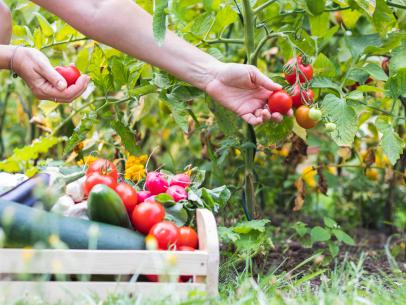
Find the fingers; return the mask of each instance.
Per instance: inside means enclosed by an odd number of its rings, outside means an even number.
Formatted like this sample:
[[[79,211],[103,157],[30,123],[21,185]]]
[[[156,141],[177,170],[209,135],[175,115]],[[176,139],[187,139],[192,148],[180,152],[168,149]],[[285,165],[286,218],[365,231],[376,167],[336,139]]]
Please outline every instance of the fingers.
[[[41,85],[41,87],[37,89],[35,93],[36,93],[37,97],[41,99],[45,99],[58,102],[70,102],[82,95],[86,89],[90,79],[87,75],[81,75],[74,85],[69,86],[69,87],[62,91],[58,90],[49,83],[45,83]]]
[[[282,86],[274,82],[269,78],[262,73],[256,68],[254,69],[255,77],[251,78],[254,80],[255,84],[271,91],[281,90],[282,88]]]
[[[283,115],[281,113],[275,112],[273,114],[272,112],[271,119],[271,120],[278,123],[282,121],[283,119]]]
[[[65,79],[51,66],[49,62],[42,62],[41,60],[40,65],[40,71],[39,71],[42,77],[48,81],[54,87],[61,91],[62,91],[67,88],[67,84]]]
[[[249,113],[242,115],[241,118],[248,123],[252,125],[257,125],[263,123],[262,117],[258,117],[251,113]]]

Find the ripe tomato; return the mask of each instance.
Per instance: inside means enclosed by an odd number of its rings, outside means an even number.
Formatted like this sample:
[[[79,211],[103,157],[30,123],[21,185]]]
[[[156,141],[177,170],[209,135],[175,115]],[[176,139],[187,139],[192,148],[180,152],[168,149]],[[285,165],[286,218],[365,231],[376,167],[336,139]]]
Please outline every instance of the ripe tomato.
[[[390,59],[387,57],[386,57],[382,60],[381,65],[381,66],[384,71],[388,76],[389,74],[389,67]]]
[[[118,174],[117,169],[113,163],[107,160],[103,159],[98,159],[96,160],[90,164],[86,172],[86,175],[89,176],[94,173],[98,173],[102,175],[109,176],[113,177],[116,181],[118,178]]]
[[[87,176],[83,184],[84,191],[86,195],[87,196],[95,185],[102,184],[106,185],[114,190],[118,182],[113,177],[109,176],[102,175],[96,172],[92,174],[88,176]]]
[[[116,193],[119,195],[123,202],[129,215],[131,215],[134,209],[138,202],[138,198],[136,190],[131,186],[126,183],[122,182],[118,184],[117,185],[115,189]]]
[[[290,69],[290,71],[286,73],[285,74],[285,79],[292,85],[296,83],[297,76],[296,75],[298,72],[299,76],[299,81],[302,83],[307,82],[311,80],[313,76],[313,69],[311,65],[310,64],[306,65],[302,63],[302,57],[300,56],[298,57],[297,58],[297,65],[301,73],[298,71],[297,73],[296,66],[296,62],[295,58],[291,58],[287,63],[288,69]]]
[[[159,249],[164,250],[170,249],[172,246],[176,246],[177,243],[179,238],[179,233],[178,229],[174,223],[167,221],[163,221],[156,224],[150,229],[149,234],[150,235],[154,236],[157,240]]]
[[[165,211],[164,207],[160,204],[156,202],[144,202],[135,206],[135,207],[131,216],[131,220],[133,225],[136,230],[144,234],[148,234],[148,233],[155,224],[160,223],[164,219],[165,215]]]
[[[197,249],[198,245],[198,237],[196,232],[193,228],[185,226],[179,228],[179,237],[178,244],[180,247],[185,246],[190,247],[194,249]]]
[[[297,108],[304,104],[310,104],[312,103],[314,98],[314,94],[312,89],[304,90],[300,91],[300,85],[296,84],[294,88],[291,96],[292,100],[292,106],[296,108]]]
[[[188,187],[191,183],[191,180],[189,176],[185,174],[178,174],[174,176],[173,177],[170,182],[170,186],[178,185],[184,188]]]
[[[140,191],[137,193],[138,197],[138,201],[139,203],[143,202],[148,198],[152,196],[151,192],[147,191]]]
[[[316,121],[312,120],[309,116],[309,112],[310,108],[307,106],[303,105],[298,108],[295,113],[296,120],[299,125],[300,126],[306,129],[309,129],[314,127],[317,123]]]
[[[189,282],[192,278],[193,280],[193,276],[189,275],[183,275],[179,277],[179,282]],[[181,246],[176,249],[179,251],[195,251],[195,249],[191,247],[187,246]]]
[[[155,195],[166,192],[166,191],[168,187],[168,183],[164,176],[161,173],[157,172],[151,172],[147,174],[145,185],[148,190],[154,195]]]
[[[174,200],[176,202],[183,200],[187,200],[188,196],[187,191],[182,186],[176,185],[172,185],[174,186],[170,186],[167,190],[166,193],[170,195]]]
[[[68,65],[70,66],[64,67],[58,66],[54,69],[66,80],[68,87],[76,83],[77,80],[80,76],[80,71],[72,64]]]
[[[278,112],[282,114],[287,114],[288,112],[292,107],[292,100],[288,93],[287,92],[283,90],[273,92],[269,97],[268,100],[268,105],[269,109],[272,113],[274,112]]]

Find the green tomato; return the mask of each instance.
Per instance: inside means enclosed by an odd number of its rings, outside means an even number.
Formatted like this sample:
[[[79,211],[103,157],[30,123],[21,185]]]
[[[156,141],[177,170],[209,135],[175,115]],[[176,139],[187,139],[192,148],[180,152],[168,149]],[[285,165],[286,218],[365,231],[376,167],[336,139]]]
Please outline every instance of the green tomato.
[[[326,123],[325,126],[327,132],[332,132],[336,130],[336,124],[334,123],[328,122],[330,123]]]
[[[309,116],[312,120],[316,121],[320,121],[320,120],[322,116],[322,114],[321,110],[315,108],[311,108],[309,112]]]

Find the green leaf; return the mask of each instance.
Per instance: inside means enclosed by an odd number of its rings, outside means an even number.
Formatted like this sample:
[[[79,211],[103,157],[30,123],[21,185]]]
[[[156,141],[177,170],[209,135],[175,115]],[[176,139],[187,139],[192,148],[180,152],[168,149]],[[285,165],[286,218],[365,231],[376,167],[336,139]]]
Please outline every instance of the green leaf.
[[[366,34],[368,35],[346,36],[344,38],[347,46],[349,49],[354,59],[358,58],[364,52],[366,48],[370,46],[375,47],[379,47],[382,45],[382,41],[377,34]]]
[[[354,3],[369,16],[372,17],[373,14],[375,10],[375,1],[365,0],[349,0]]]
[[[72,135],[68,140],[66,145],[64,151],[65,154],[70,153],[75,147],[78,144],[87,138],[87,133],[93,128],[97,121],[97,116],[95,112],[89,112],[91,113],[86,113],[81,119],[80,123],[76,127]]]
[[[33,13],[33,15],[35,15],[40,26],[42,33],[47,37],[51,36],[55,33],[54,32],[51,26],[44,16],[43,16],[38,12]]]
[[[231,6],[227,5],[219,11],[218,12],[215,19],[215,22],[211,30],[214,33],[221,33],[226,27],[235,22],[238,20],[238,15],[234,9]]]
[[[295,223],[294,228],[296,232],[297,232],[300,237],[303,237],[308,231],[307,225],[305,223],[298,221],[300,222]]]
[[[204,13],[204,14],[199,15],[194,21],[192,26],[190,30],[195,36],[200,37],[204,37],[210,29],[214,21],[214,17],[212,14],[208,13]]]
[[[339,241],[343,242],[348,245],[354,246],[355,244],[355,240],[354,242],[353,238],[343,231],[338,229],[334,229],[333,232],[333,233]]]
[[[384,151],[393,166],[397,162],[405,146],[405,143],[394,130],[392,126],[388,121],[383,118],[378,118],[375,123],[378,130],[382,134],[381,143],[380,143]]]
[[[379,65],[370,63],[371,64],[367,64],[365,67],[361,68],[371,75],[374,79],[383,81],[387,81],[388,77],[381,67]]]
[[[334,63],[325,55],[323,53],[319,53],[319,54],[316,58],[313,64],[313,67],[315,76],[324,76],[328,78],[331,78],[336,76],[336,67]]]
[[[233,231],[236,233],[241,234],[246,234],[251,232],[252,231],[265,232],[266,225],[271,221],[267,219],[262,219],[260,220],[254,220],[241,222],[237,224],[233,227]]]
[[[120,137],[121,138],[121,142],[124,146],[127,151],[132,155],[136,155],[140,153],[140,149],[139,148],[136,144],[135,137],[135,133],[131,130],[130,130],[129,126],[124,125],[121,121],[115,120],[110,123],[112,128],[115,130]]]
[[[233,233],[233,228],[231,228],[220,226],[218,229],[219,238],[221,242],[230,242],[235,243],[240,237],[240,235],[234,232]]]
[[[306,5],[309,11],[312,15],[317,16],[323,13],[326,4],[326,0],[306,0]]]
[[[385,0],[376,0],[376,7],[372,20],[376,30],[382,37],[386,37],[389,31],[396,27],[397,24],[396,19],[391,8],[387,5]]]
[[[388,90],[388,95],[394,99],[398,99],[399,96],[406,96],[406,68],[405,68],[398,70],[396,73],[391,75],[388,80],[385,84],[385,89]]]
[[[178,227],[183,226],[187,223],[188,219],[188,215],[187,211],[182,203],[176,203],[176,204],[169,207],[165,207],[165,219],[174,222]]]
[[[293,119],[285,116],[281,123],[276,123],[272,121],[269,121],[263,124],[262,124],[255,128],[257,132],[258,136],[258,141],[262,144],[267,145],[277,143],[286,139],[291,132],[293,128]]]
[[[187,106],[185,102],[181,101],[180,101],[170,94],[168,94],[164,100],[163,98],[163,100],[167,106],[168,106],[171,111],[174,120],[178,127],[184,132],[188,132],[188,120],[189,114],[187,110]]]
[[[334,228],[337,227],[337,223],[332,219],[328,217],[324,217],[323,220],[325,225],[330,228]]]
[[[347,146],[352,144],[354,140],[355,135],[357,131],[357,117],[355,112],[353,108],[344,100],[339,98],[332,94],[328,94],[323,100],[321,104],[321,109],[325,117],[330,121],[336,124],[337,129],[331,133],[332,138],[338,145],[343,146]]]
[[[406,42],[405,42],[396,48],[392,51],[392,56],[390,60],[390,71],[391,73],[395,73],[401,70],[406,68]]]
[[[167,206],[169,207],[175,205],[176,203],[173,198],[169,194],[163,193],[160,194],[155,196],[154,195],[154,199],[158,202],[162,204],[166,207]]]
[[[330,79],[326,77],[314,77],[312,81],[312,87],[315,88],[327,88],[332,89],[338,92],[340,92],[341,91],[340,86],[336,84]]]
[[[339,246],[332,242],[331,241],[328,245],[330,253],[332,257],[336,257],[338,255],[339,251]]]
[[[208,106],[211,112],[215,115],[217,124],[222,132],[223,132],[228,136],[235,136],[239,134],[239,129],[238,122],[240,119],[232,112],[228,110],[218,103],[213,101],[210,97],[208,100]]]
[[[153,25],[152,23],[154,37],[156,41],[160,44],[164,41],[166,32],[167,12],[167,10],[169,2],[168,0],[154,0],[154,4]]]
[[[329,28],[330,20],[330,14],[327,12],[320,15],[314,16],[309,16],[309,17],[311,32],[313,36],[322,37],[326,34]]]
[[[317,227],[312,228],[310,232],[311,237],[311,241],[312,243],[319,242],[324,242],[330,240],[331,236],[329,232],[325,229],[319,226],[315,226]]]

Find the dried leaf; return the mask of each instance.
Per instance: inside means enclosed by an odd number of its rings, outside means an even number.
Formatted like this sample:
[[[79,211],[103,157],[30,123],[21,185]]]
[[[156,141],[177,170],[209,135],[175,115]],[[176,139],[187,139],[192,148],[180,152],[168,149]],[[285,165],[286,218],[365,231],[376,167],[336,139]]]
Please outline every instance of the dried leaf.
[[[351,148],[347,146],[341,146],[338,150],[337,154],[342,158],[342,161],[345,161],[352,157],[350,156],[352,155]]]
[[[294,168],[302,161],[303,157],[307,155],[307,145],[299,136],[295,135],[293,135],[291,139],[291,147],[289,153],[286,158],[285,160],[285,164],[290,166]]]
[[[320,163],[319,166],[317,168],[317,173],[319,177],[318,182],[318,188],[321,193],[325,195],[327,194],[328,187],[326,179],[322,171],[323,167]]]
[[[299,211],[303,207],[305,195],[306,192],[304,183],[303,178],[300,178],[295,181],[295,184],[294,184],[297,190],[296,196],[295,198],[293,211]]]
[[[375,153],[374,149],[370,148],[367,150],[367,154],[365,156],[363,161],[364,161],[367,167],[371,166],[371,165],[376,162],[375,161],[376,157],[375,158]]]

